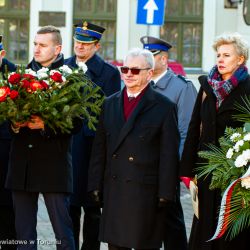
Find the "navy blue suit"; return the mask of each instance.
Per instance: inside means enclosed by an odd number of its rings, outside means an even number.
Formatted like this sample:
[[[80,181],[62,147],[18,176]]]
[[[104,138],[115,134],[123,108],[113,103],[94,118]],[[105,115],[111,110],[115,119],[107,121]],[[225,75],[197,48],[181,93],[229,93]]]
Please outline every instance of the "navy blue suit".
[[[73,136],[72,158],[73,166],[73,179],[74,191],[71,197],[71,215],[74,226],[75,241],[77,249],[79,242],[81,207],[83,207],[85,212],[83,230],[83,241],[82,249],[87,250],[89,249],[96,250],[100,248],[100,244],[98,240],[100,209],[96,205],[92,203],[87,194],[88,176],[88,172],[91,150],[95,132],[88,129],[87,125],[83,124],[81,131],[77,134]],[[120,73],[116,67],[104,61],[104,60],[96,54],[86,62],[88,69],[86,73],[94,83],[100,87],[106,96],[108,96],[120,90],[121,86],[121,82]],[[73,68],[78,68],[76,61],[76,56],[73,56],[65,60],[65,64]]]
[[[9,159],[9,155],[11,139],[11,134],[10,134],[8,122],[5,122],[0,125],[0,240],[9,239],[10,240],[15,238],[15,233],[14,216],[13,205],[11,197],[11,192],[5,189],[4,186],[7,173]],[[8,61],[7,59],[3,58],[0,68],[1,75],[0,78],[5,79],[7,78],[7,72],[12,72],[16,70],[16,65]],[[4,245],[5,249],[16,249],[15,245],[10,246]],[[0,246],[1,249],[1,243]]]

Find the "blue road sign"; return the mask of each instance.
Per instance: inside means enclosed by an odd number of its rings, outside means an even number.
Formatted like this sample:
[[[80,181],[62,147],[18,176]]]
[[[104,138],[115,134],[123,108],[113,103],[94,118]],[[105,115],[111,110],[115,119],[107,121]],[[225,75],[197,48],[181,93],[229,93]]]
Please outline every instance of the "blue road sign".
[[[165,8],[164,4],[165,0],[138,0],[137,15],[137,24],[156,25],[162,25],[164,21],[164,12]]]

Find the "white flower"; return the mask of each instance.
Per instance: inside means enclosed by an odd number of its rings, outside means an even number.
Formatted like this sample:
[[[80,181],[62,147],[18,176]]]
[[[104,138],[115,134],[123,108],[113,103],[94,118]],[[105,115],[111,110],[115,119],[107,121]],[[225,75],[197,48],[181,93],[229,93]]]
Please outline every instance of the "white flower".
[[[49,69],[45,67],[42,67],[42,68],[37,71],[37,72],[41,72],[46,73],[50,70]]]
[[[248,150],[244,150],[241,155],[238,156],[235,161],[235,166],[238,167],[242,167],[247,165],[250,159],[250,149],[246,149]]]
[[[37,72],[37,75],[38,79],[47,78],[48,77],[47,73],[43,72]]]
[[[77,63],[80,70],[82,70],[85,74],[88,69],[87,65],[83,62],[79,62]]]
[[[246,141],[250,141],[250,133],[248,133],[244,136],[243,140]]]
[[[234,152],[232,148],[231,148],[227,151],[226,158],[231,159],[233,155],[233,151]]]
[[[31,69],[25,69],[25,73],[28,74],[32,75],[36,77],[37,75],[37,73]]]
[[[247,188],[245,189],[249,189],[250,187],[250,177],[246,177],[242,179],[241,182],[241,186]]]
[[[239,167],[237,168],[241,167],[246,166],[248,162],[246,159],[244,159],[243,155],[239,155],[236,159],[234,163],[236,167]]]
[[[37,75],[38,79],[47,78],[48,77],[48,73],[49,69],[45,67],[42,67],[41,69],[37,71]]]
[[[239,133],[235,133],[231,135],[230,138],[231,141],[235,142],[237,138],[241,136],[241,134]]]
[[[72,73],[72,69],[66,65],[64,65],[60,67],[59,70],[63,72],[63,73],[70,74]]]
[[[50,73],[50,75],[54,75],[52,74],[57,73],[61,74],[59,71],[55,70],[51,70]]]
[[[66,79],[63,75],[62,78],[63,82],[67,81],[66,80]]]
[[[239,152],[240,146],[243,146],[244,142],[243,140],[239,140],[234,146],[233,149],[237,152]]]

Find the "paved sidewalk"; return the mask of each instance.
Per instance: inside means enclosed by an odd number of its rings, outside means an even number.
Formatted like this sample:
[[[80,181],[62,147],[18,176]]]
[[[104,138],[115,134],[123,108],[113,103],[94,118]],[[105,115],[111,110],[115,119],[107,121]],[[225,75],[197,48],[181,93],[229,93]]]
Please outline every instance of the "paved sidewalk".
[[[38,250],[56,250],[56,243],[54,238],[54,234],[51,226],[44,202],[42,196],[40,196],[39,199],[38,223],[37,227],[38,235]],[[190,195],[188,191],[182,183],[181,185],[181,200],[183,208],[184,213],[187,232],[188,237],[189,237],[192,221],[193,214]],[[101,250],[107,250],[107,244],[102,243]]]

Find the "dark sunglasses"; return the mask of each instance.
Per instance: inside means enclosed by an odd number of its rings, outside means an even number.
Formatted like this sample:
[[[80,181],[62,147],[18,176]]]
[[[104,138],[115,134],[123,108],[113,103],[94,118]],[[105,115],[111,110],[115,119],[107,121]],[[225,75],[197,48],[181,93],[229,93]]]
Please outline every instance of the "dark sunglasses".
[[[141,68],[143,69],[137,68],[130,68],[125,66],[121,66],[123,67],[120,67],[121,71],[123,74],[127,74],[129,71],[130,70],[133,75],[137,75],[139,74],[141,70],[148,70],[151,68]]]

